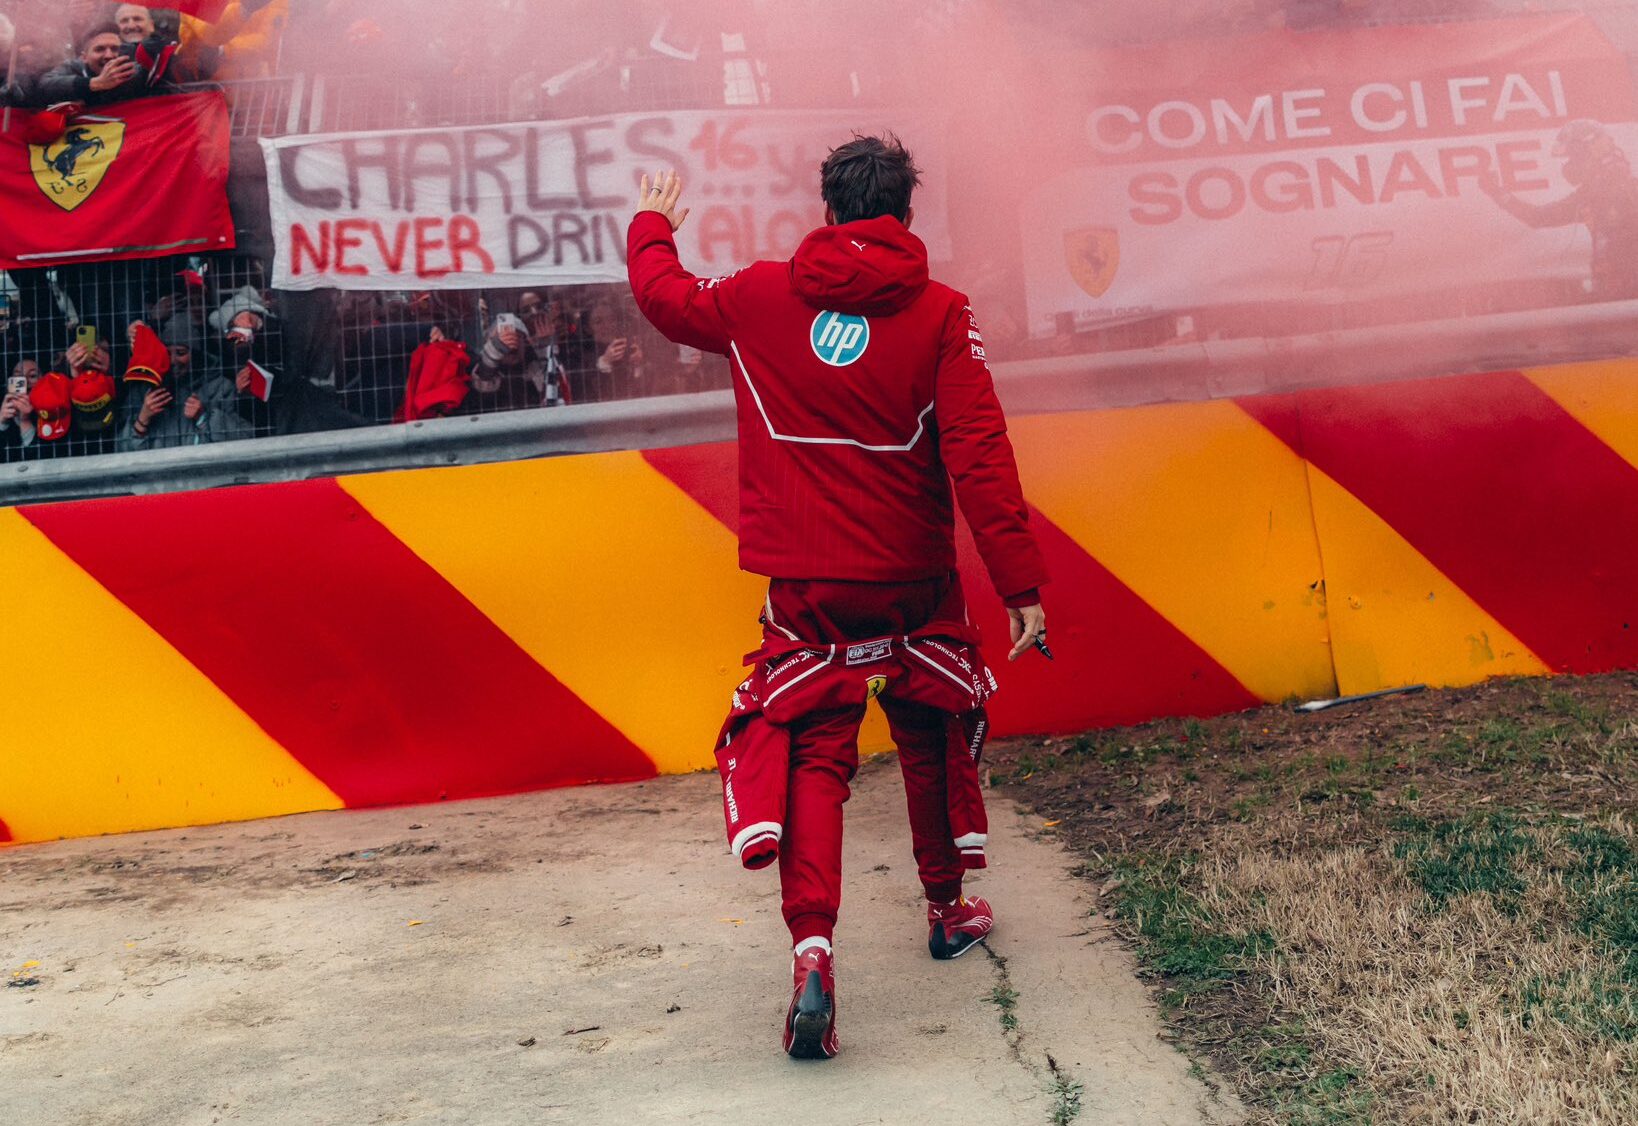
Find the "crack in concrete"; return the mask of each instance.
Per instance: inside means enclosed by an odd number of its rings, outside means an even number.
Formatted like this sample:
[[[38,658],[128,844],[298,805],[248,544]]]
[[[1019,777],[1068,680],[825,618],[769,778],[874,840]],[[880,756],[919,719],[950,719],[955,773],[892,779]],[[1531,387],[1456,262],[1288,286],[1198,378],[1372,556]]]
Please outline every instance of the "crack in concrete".
[[[1018,992],[1013,985],[1006,956],[995,952],[986,941],[981,946],[995,973],[996,983],[987,1001],[997,1006],[1003,1036],[1013,1060],[1044,1088],[1053,1099],[1052,1126],[1066,1126],[1080,1114],[1082,1085],[1074,1081],[1060,1067],[1050,1052],[1043,1051],[1044,1067],[1031,1059],[1024,1049],[1025,1032],[1017,1020],[1014,1011]]]

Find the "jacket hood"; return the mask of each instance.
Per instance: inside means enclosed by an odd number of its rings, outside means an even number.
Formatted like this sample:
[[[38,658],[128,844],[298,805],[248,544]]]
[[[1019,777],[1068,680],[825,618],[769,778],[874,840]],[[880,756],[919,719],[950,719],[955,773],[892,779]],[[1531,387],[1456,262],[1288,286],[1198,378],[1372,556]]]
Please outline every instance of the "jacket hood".
[[[910,305],[927,286],[929,278],[927,251],[924,243],[893,216],[881,217],[819,228],[807,235],[791,262],[792,285],[803,301],[817,309],[860,315],[891,315]]]

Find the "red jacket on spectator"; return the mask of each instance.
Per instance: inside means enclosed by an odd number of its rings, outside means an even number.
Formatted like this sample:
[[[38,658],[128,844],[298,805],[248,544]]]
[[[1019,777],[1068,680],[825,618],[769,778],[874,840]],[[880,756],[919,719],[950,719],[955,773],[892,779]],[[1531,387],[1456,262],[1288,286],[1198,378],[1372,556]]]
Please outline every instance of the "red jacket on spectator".
[[[680,265],[668,220],[644,211],[635,217],[628,233],[628,269],[637,304],[658,329],[675,342],[730,356],[737,398],[741,489],[740,561],[744,570],[779,578],[908,582],[950,573],[955,566],[952,484],[997,591],[1012,606],[1028,605],[1048,576],[1030,528],[1012,451],[972,310],[965,296],[929,278],[926,246],[894,217],[883,217],[821,228],[810,234],[790,262],[760,262],[725,278],[697,279]]]
[[[454,341],[443,340],[421,345],[413,354],[404,400],[394,418],[395,423],[448,415],[461,405],[469,392],[471,381],[471,361],[465,345]]]

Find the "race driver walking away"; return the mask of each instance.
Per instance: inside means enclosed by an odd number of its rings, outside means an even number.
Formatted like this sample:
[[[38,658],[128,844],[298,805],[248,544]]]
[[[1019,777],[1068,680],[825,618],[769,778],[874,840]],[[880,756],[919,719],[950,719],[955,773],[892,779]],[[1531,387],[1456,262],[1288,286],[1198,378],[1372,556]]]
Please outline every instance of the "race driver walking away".
[[[793,1058],[829,1058],[838,1050],[832,937],[840,902],[843,805],[858,764],[857,735],[869,698],[880,700],[900,755],[918,871],[926,893],[930,951],[936,958],[955,958],[990,933],[993,912],[983,899],[962,896],[963,869],[983,866],[984,825],[975,764],[987,725],[981,706],[996,683],[981,661],[956,572],[952,488],[1011,621],[1012,660],[1044,643],[1045,619],[1038,589],[1046,580],[975,318],[965,296],[929,278],[926,247],[910,230],[919,171],[897,138],[856,137],[831,152],[820,170],[827,225],[810,233],[789,262],[762,261],[724,278],[696,278],[680,265],[673,233],[687,217],[676,173],[642,179],[640,205],[628,234],[628,273],[639,308],[671,341],[730,357],[738,408],[741,568],[771,578],[762,611],[763,641],[717,745],[731,846],[746,868],[779,862],[783,913],[793,941],[793,988],[782,1044]]]

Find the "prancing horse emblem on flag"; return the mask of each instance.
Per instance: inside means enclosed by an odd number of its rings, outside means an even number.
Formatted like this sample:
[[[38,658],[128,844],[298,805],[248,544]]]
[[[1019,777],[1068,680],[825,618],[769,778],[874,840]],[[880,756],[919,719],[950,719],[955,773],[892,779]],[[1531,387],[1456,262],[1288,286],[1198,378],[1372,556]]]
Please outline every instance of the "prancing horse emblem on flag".
[[[1101,297],[1107,292],[1117,273],[1120,259],[1118,231],[1112,228],[1100,227],[1085,227],[1064,232],[1066,263],[1071,275],[1081,289],[1094,298]]]
[[[73,211],[98,189],[109,167],[118,156],[123,144],[126,124],[122,121],[80,121],[70,126],[59,140],[43,145],[30,145],[30,162],[34,178],[44,194],[65,211]]]

